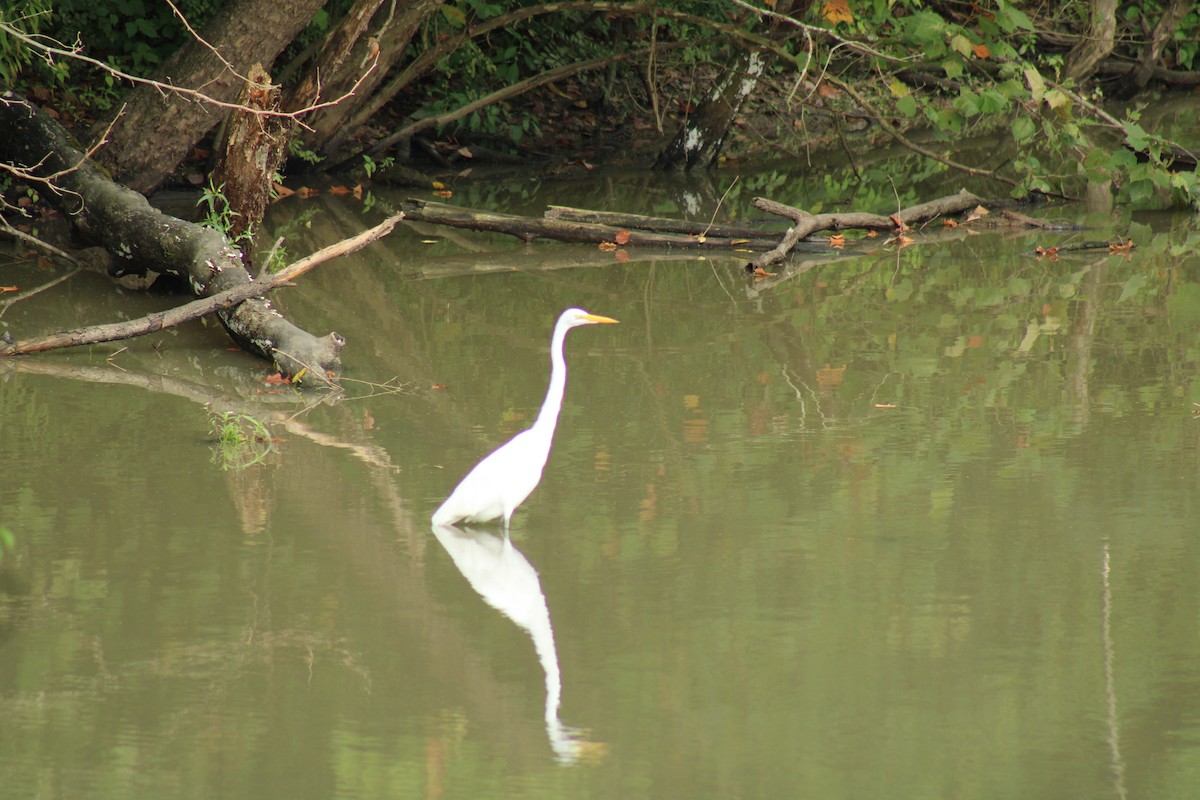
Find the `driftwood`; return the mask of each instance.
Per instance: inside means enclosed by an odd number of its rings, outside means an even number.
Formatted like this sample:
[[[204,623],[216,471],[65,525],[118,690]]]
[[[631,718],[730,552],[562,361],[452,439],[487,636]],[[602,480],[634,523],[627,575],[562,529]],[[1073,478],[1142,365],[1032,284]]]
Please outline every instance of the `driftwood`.
[[[43,196],[62,210],[84,237],[104,247],[114,257],[114,275],[152,271],[170,274],[184,279],[199,298],[213,295],[253,280],[241,263],[241,253],[219,232],[165,215],[151,206],[142,195],[117,184],[82,152],[63,128],[49,116],[9,92],[0,94],[0,160],[15,166],[25,179],[41,185]],[[293,377],[302,369],[319,370],[322,374],[339,371],[343,339],[334,332],[320,338],[291,324],[263,298],[251,298],[216,314],[233,339],[244,349],[272,361],[283,375]]]
[[[886,216],[862,212],[811,214],[802,210],[763,198],[756,198],[753,203],[758,209],[793,220],[793,226],[776,246],[757,257],[746,266],[748,270],[760,270],[784,258],[800,240],[819,231],[852,229],[881,230],[901,229],[940,217],[948,217],[979,206],[984,201],[971,193],[962,189],[958,194],[903,209],[894,214]]]
[[[738,247],[757,249],[772,246],[774,238],[748,240],[742,237],[702,236],[683,233],[661,232],[587,222],[580,222],[562,218],[538,218],[476,210],[416,199],[411,199],[401,204],[407,219],[481,231],[499,232],[514,236],[526,242],[544,238],[571,243],[616,243],[621,245],[723,249]],[[695,224],[696,234],[703,230],[703,225]]]

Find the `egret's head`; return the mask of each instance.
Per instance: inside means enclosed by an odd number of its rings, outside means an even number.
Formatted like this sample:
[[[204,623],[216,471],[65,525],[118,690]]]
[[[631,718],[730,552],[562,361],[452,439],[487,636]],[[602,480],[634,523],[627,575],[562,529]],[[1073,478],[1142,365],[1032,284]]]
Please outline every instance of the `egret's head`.
[[[618,324],[617,320],[611,318],[593,314],[582,309],[576,308],[572,308],[565,311],[561,318],[564,321],[571,327],[589,324]]]

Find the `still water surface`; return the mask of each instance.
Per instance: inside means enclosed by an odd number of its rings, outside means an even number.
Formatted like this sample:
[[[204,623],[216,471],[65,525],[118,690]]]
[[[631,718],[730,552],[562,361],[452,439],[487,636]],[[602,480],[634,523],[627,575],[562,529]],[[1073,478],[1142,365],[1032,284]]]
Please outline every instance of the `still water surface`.
[[[265,370],[200,326],[120,346],[0,364],[0,525],[12,533],[0,567],[0,798],[365,798],[1192,798],[1200,781],[1200,418],[1200,268],[1188,219],[1114,215],[1087,239],[1132,234],[1140,248],[1122,257],[1092,252],[1047,263],[1029,251],[1072,235],[1022,232],[950,236],[750,281],[735,260],[632,252],[628,264],[589,249],[414,227],[306,278],[280,302],[301,325],[347,336],[348,399],[315,407],[261,382]],[[619,318],[622,325],[579,328],[568,337],[569,382],[554,449],[540,487],[517,513],[507,545],[492,531],[431,530],[428,516],[475,460],[533,420],[546,387],[548,338],[556,314],[570,305]],[[491,197],[496,208],[560,203],[670,214],[673,201],[628,178],[592,178]],[[225,471],[204,404],[265,418],[280,441],[262,464]],[[299,232],[298,253],[336,239],[375,218],[325,199],[277,209],[277,227]],[[57,289],[77,316],[139,313],[164,299],[92,301],[83,276]],[[29,301],[8,309],[4,322],[52,327]]]

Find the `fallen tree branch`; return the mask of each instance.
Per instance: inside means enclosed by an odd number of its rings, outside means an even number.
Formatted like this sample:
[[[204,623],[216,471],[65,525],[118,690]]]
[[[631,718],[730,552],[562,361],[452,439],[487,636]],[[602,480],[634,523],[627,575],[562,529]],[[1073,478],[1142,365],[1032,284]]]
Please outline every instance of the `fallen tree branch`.
[[[505,233],[529,242],[542,237],[570,243],[613,243],[622,246],[652,246],[730,250],[736,248],[761,249],[774,245],[776,234],[764,231],[759,238],[707,236],[624,229],[602,224],[521,216],[476,210],[416,199],[410,199],[401,204],[407,220],[433,223],[474,230]],[[708,226],[698,223],[692,223],[700,230]],[[828,247],[820,246],[821,251],[828,251]]]
[[[143,196],[112,181],[107,174],[83,154],[68,133],[45,113],[8,92],[0,95],[0,159],[45,177],[52,174],[62,194],[46,193],[46,198],[59,207],[81,234],[104,247],[115,260],[110,272],[115,275],[152,271],[171,274],[186,280],[196,296],[207,297],[253,280],[242,265],[240,252],[218,231],[171,217],[151,207]],[[320,338],[290,323],[264,298],[252,298],[218,311],[218,317],[233,339],[245,350],[273,361],[280,372],[289,377],[306,368],[328,373],[340,369],[340,351],[346,342],[335,333]]]
[[[598,211],[551,205],[544,214],[543,218],[604,225],[619,229],[626,228],[660,232],[681,233],[696,236],[703,235],[717,238],[738,239],[756,239],[771,235],[764,228],[739,225],[710,224],[697,221],[645,216],[636,214]]]
[[[273,289],[285,284],[325,262],[355,251],[388,234],[403,217],[403,213],[398,213],[376,226],[355,236],[324,248],[296,262],[277,273],[264,275],[214,295],[134,320],[92,326],[85,328],[59,332],[0,346],[0,356],[22,355],[68,347],[94,344],[131,338],[163,330],[240,303],[250,298],[261,296]]]
[[[983,201],[972,193],[962,190],[958,194],[909,207],[889,216],[861,212],[812,214],[802,210],[764,198],[755,198],[754,205],[761,210],[791,219],[794,225],[775,247],[754,259],[746,267],[748,271],[761,270],[787,256],[799,241],[818,231],[851,229],[888,230],[916,224],[941,216],[957,214],[980,205]]]

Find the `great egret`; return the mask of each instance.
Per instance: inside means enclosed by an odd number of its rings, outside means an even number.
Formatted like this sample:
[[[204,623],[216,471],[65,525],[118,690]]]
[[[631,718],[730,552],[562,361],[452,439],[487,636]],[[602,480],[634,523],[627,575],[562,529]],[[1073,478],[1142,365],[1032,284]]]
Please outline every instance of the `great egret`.
[[[551,371],[549,386],[538,416],[532,427],[519,433],[479,462],[463,479],[432,516],[432,523],[441,527],[462,521],[478,523],[502,518],[506,535],[514,511],[532,492],[538,484],[551,447],[565,389],[567,368],[563,353],[564,340],[568,331],[577,326],[602,323],[615,324],[617,320],[593,314],[578,308],[569,308],[561,314],[555,326],[550,345]]]

